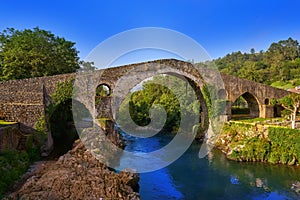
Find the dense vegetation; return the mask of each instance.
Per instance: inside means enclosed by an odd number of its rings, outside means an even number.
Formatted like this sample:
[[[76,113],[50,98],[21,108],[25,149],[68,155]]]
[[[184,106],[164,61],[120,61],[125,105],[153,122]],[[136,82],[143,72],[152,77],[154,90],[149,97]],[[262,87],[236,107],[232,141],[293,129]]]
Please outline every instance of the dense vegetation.
[[[1,176],[0,181],[0,198],[2,198],[3,193],[17,180],[25,173],[28,168],[30,163],[30,159],[29,158],[28,153],[11,150],[6,150],[8,151],[0,152],[0,172]]]
[[[67,41],[65,38],[56,36],[49,31],[46,31],[38,28],[21,30],[16,30],[12,28],[9,28],[0,33],[0,80],[18,79],[52,75],[74,72],[79,68],[79,62],[78,51],[74,48],[75,42]]]
[[[156,105],[160,105],[166,110],[167,117],[164,129],[168,131],[172,131],[176,132],[180,125],[181,118],[183,121],[183,123],[190,124],[196,122],[190,121],[185,120],[187,119],[191,119],[193,115],[199,112],[200,106],[199,102],[192,98],[192,88],[187,87],[187,82],[180,79],[176,77],[167,75],[159,75],[161,76],[156,76],[152,79],[144,82],[141,88],[143,89],[132,92],[131,97],[127,98],[121,106],[120,110],[119,119],[124,124],[130,123],[130,120],[123,118],[128,115],[122,114],[127,110],[126,104],[129,104],[129,108],[130,114],[135,123],[140,126],[145,126],[149,124],[151,119],[150,118],[149,111],[151,107]],[[151,117],[159,120],[162,116],[152,111]],[[166,83],[169,87],[164,87]],[[182,105],[179,105],[181,101]],[[162,119],[157,121],[164,120]]]
[[[1,173],[0,180],[0,199],[2,198],[4,194],[8,189],[10,187],[14,184],[14,182],[20,179],[20,178],[26,171],[30,165],[32,163],[40,159],[40,148],[43,141],[43,137],[41,137],[41,135],[35,133],[31,135],[27,141],[26,146],[26,151],[9,150],[9,149],[2,151],[0,151],[0,175]],[[10,127],[7,128],[10,129]]]
[[[257,52],[253,49],[251,49],[250,53],[234,52],[223,57],[218,59],[214,60],[215,65],[219,68],[220,71],[225,73],[258,82],[271,85],[275,87],[280,87],[285,89],[300,85],[300,46],[297,40],[293,40],[291,37],[286,40],[282,40],[271,44],[267,51],[261,51]]]
[[[243,161],[258,161],[263,162],[287,164],[291,165],[300,164],[300,130],[274,126],[266,127],[261,130],[258,129],[255,125],[239,123],[228,123],[223,128],[223,132],[219,135],[215,146],[227,153],[227,157],[234,160]]]
[[[285,110],[282,113],[282,115],[288,116],[292,123],[291,125],[292,129],[295,129],[296,125],[296,118],[298,113],[299,115],[300,111],[300,95],[296,93],[294,93],[277,100],[276,104],[277,103],[282,106]]]

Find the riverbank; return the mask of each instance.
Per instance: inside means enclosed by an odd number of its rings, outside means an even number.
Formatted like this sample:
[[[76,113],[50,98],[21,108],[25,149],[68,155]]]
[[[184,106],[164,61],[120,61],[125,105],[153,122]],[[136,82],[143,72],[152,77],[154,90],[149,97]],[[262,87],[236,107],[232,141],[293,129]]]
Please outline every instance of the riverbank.
[[[281,127],[265,125],[256,124],[252,124],[233,122],[229,122],[224,125],[222,132],[218,135],[215,143],[215,147],[225,153],[227,158],[233,160],[238,161],[261,162],[266,162],[274,164],[300,165],[300,130]]]
[[[19,189],[4,199],[102,199],[139,199],[138,188],[138,176],[129,172],[125,172],[117,173],[111,170],[94,158],[79,141],[74,148],[54,162],[46,163],[41,164],[35,169],[25,175],[27,180],[24,183]]]

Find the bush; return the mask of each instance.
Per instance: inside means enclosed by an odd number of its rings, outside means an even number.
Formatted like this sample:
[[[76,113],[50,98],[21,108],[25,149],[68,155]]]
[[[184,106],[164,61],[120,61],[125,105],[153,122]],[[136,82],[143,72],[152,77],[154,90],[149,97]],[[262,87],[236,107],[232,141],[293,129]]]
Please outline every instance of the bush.
[[[216,147],[220,148],[226,152],[230,152],[232,149],[231,153],[227,154],[228,158],[235,160],[242,161],[259,161],[268,162],[276,164],[278,163],[291,165],[300,164],[300,130],[278,127],[268,127],[268,136],[262,136],[266,135],[256,129],[255,125],[247,124],[242,124],[230,123],[224,125],[222,133],[219,136],[219,138],[216,143]]]
[[[30,157],[27,153],[23,151],[21,152],[14,150],[6,150],[8,151],[1,152],[0,155],[0,175],[1,173],[0,180],[0,198],[2,198],[4,194],[3,193],[17,180],[25,173],[28,168],[30,164]]]
[[[299,163],[300,159],[300,130],[287,128],[275,127],[269,127],[269,131],[268,135],[271,143],[271,151],[269,157],[269,161],[272,163],[280,163],[293,165],[294,164]]]

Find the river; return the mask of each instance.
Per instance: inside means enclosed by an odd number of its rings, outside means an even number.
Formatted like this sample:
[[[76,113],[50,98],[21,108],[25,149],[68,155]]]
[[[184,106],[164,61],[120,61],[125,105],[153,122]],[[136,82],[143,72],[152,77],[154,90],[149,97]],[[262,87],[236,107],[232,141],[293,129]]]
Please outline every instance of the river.
[[[202,159],[197,158],[201,144],[195,141],[190,147],[180,158],[170,165],[157,171],[145,173],[141,173],[139,182],[141,199],[145,200],[162,199],[181,199],[192,200],[201,199],[220,200],[249,199],[253,200],[270,199],[280,200],[281,199],[300,199],[300,198],[295,192],[291,190],[292,183],[296,181],[300,181],[300,168],[280,165],[272,165],[264,163],[244,163],[227,160],[225,156],[218,150],[213,150],[209,155]],[[147,152],[155,150],[167,144],[173,137],[171,134],[165,133],[158,134],[150,138],[136,138],[124,133],[123,134],[126,143],[126,150],[134,152]],[[121,165],[125,165],[131,161],[126,158],[121,158]]]

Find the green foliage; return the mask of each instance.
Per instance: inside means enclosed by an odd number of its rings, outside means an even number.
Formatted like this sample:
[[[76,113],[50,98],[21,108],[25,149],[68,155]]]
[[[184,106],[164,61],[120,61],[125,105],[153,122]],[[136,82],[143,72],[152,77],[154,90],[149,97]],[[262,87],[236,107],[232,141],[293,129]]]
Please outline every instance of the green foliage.
[[[0,120],[0,128],[2,126],[6,126],[11,124],[15,124],[17,122],[9,122],[2,120]]]
[[[293,84],[297,82],[297,80],[293,79],[294,80],[289,80],[281,81],[281,80],[273,82],[271,85],[273,87],[274,87],[286,90],[294,87],[300,85],[300,84]]]
[[[292,122],[292,127],[294,130],[295,126],[297,112],[298,114],[300,110],[300,95],[296,93],[292,93],[292,94],[286,96],[278,100],[277,99],[278,104],[279,104],[285,109],[283,113],[284,116],[290,115],[290,118]]]
[[[260,161],[265,162],[286,164],[293,165],[300,163],[300,130],[290,129],[291,128],[272,127],[268,127],[268,132],[267,137],[254,126],[256,125],[237,123],[224,124],[223,130],[218,139],[216,143],[216,147],[222,149],[232,149],[228,156],[231,159],[241,161]]]
[[[56,88],[54,92],[51,96],[53,106],[55,107],[60,104],[66,101],[67,100],[72,98],[73,92],[73,86],[74,78],[73,78],[65,82],[63,82],[57,83]]]
[[[276,101],[280,104],[285,108],[289,110],[294,110],[296,108],[300,108],[300,95],[296,93],[292,93],[292,94],[286,96]]]
[[[275,106],[277,103],[276,99],[272,98],[270,101],[270,105]]]
[[[45,135],[39,132],[35,132],[27,136],[25,147],[26,151],[8,150],[9,149],[0,151],[0,198],[2,198],[3,193],[16,181],[25,173],[28,168],[30,164],[40,159],[40,148],[43,143],[45,139]],[[11,127],[8,127],[6,130],[10,133]]]
[[[269,162],[274,163],[280,163],[294,165],[292,164],[300,163],[300,130],[293,129],[287,128],[273,127],[269,127],[268,132],[269,130],[268,136],[271,142],[271,149],[269,157]]]
[[[136,91],[129,95],[123,102],[120,108],[120,112],[118,115],[118,120],[122,121],[122,124],[129,124],[130,120],[127,119],[123,116],[128,116],[125,114],[128,104],[130,114],[135,123],[141,126],[145,126],[149,124],[150,120],[149,111],[151,107],[155,107],[157,105],[161,105],[166,112],[167,116],[166,122],[164,128],[166,130],[172,131],[176,131],[179,127],[181,121],[186,124],[194,124],[195,122],[185,120],[193,118],[199,111],[200,107],[200,103],[191,97],[194,92],[192,88],[186,87],[187,82],[173,76],[167,76],[162,75],[160,76],[156,76],[151,80],[144,82],[142,90]],[[151,112],[152,118],[159,119],[163,116],[161,116],[155,112]],[[163,86],[167,83],[168,85],[167,87]],[[156,108],[161,109],[160,106]],[[179,102],[181,102],[181,106]]]
[[[24,151],[8,150],[0,152],[0,175],[1,173],[0,180],[0,198],[4,197],[4,192],[16,181],[25,173],[31,163],[39,159],[39,153],[38,149],[34,148],[36,149],[29,149],[29,151]]]
[[[258,122],[262,123],[266,120],[270,120],[266,118],[248,118],[250,119],[246,119],[232,120],[233,121],[243,122],[250,123],[254,123]]]
[[[300,84],[300,46],[297,40],[293,40],[291,37],[286,40],[282,40],[276,43],[272,43],[266,52],[260,51],[261,52],[256,52],[253,50],[249,53],[234,52],[223,57],[215,60],[214,61],[216,65],[220,71],[225,73],[261,83],[270,84],[275,87],[286,89],[294,87]]]
[[[232,106],[240,107],[241,108],[247,108],[248,106],[247,101],[245,100],[243,96],[239,96],[235,101]]]
[[[96,89],[96,96],[102,97],[109,96],[111,91],[110,90],[110,89],[107,85],[103,84],[99,85]]]
[[[212,119],[222,114],[224,114],[227,102],[226,100],[219,100],[216,95],[217,94],[216,87],[215,87],[212,85],[205,84],[202,88],[201,91],[203,95],[204,100],[205,100],[208,111],[209,117]]]
[[[54,92],[51,96],[52,101],[48,106],[46,112],[47,116],[49,117],[48,122],[49,128],[54,141],[54,154],[60,154],[60,155],[65,153],[72,148],[73,142],[78,139],[78,135],[74,124],[73,113],[73,105],[75,105],[74,108],[79,109],[75,113],[81,114],[78,116],[74,116],[77,120],[79,116],[80,117],[90,117],[90,113],[85,107],[84,105],[79,102],[72,100],[73,94],[73,83],[74,79],[70,79],[64,82],[58,83]]]
[[[167,120],[164,128],[167,130],[174,130],[176,126],[179,126],[180,121],[181,117],[180,112],[180,106],[175,94],[172,93],[171,90],[159,84],[152,82],[147,83],[143,84],[143,90],[137,91],[132,94],[131,99],[129,103],[130,109],[130,113],[133,119],[137,124],[141,126],[145,126],[150,123],[150,119],[149,112],[150,108],[156,104],[162,105],[167,113]]]
[[[81,61],[79,62],[80,66],[80,69],[86,71],[92,71],[96,69],[95,65],[94,67],[94,62],[89,62]]]
[[[46,129],[45,120],[45,115],[44,115],[40,116],[40,117],[35,124],[34,127],[35,130],[43,134],[47,134],[46,133],[45,127]]]
[[[205,100],[208,111],[209,116],[212,117],[213,113],[213,108],[211,98],[210,91],[209,93],[210,89],[209,87],[206,83],[202,88],[201,92],[202,92],[204,100]]]
[[[9,28],[0,33],[0,80],[18,79],[43,76],[68,73],[73,72],[79,68],[79,62],[78,51],[74,48],[75,43],[68,41],[63,38],[56,36],[49,31],[42,30],[37,27],[32,30],[28,29],[22,30],[22,31]]]

